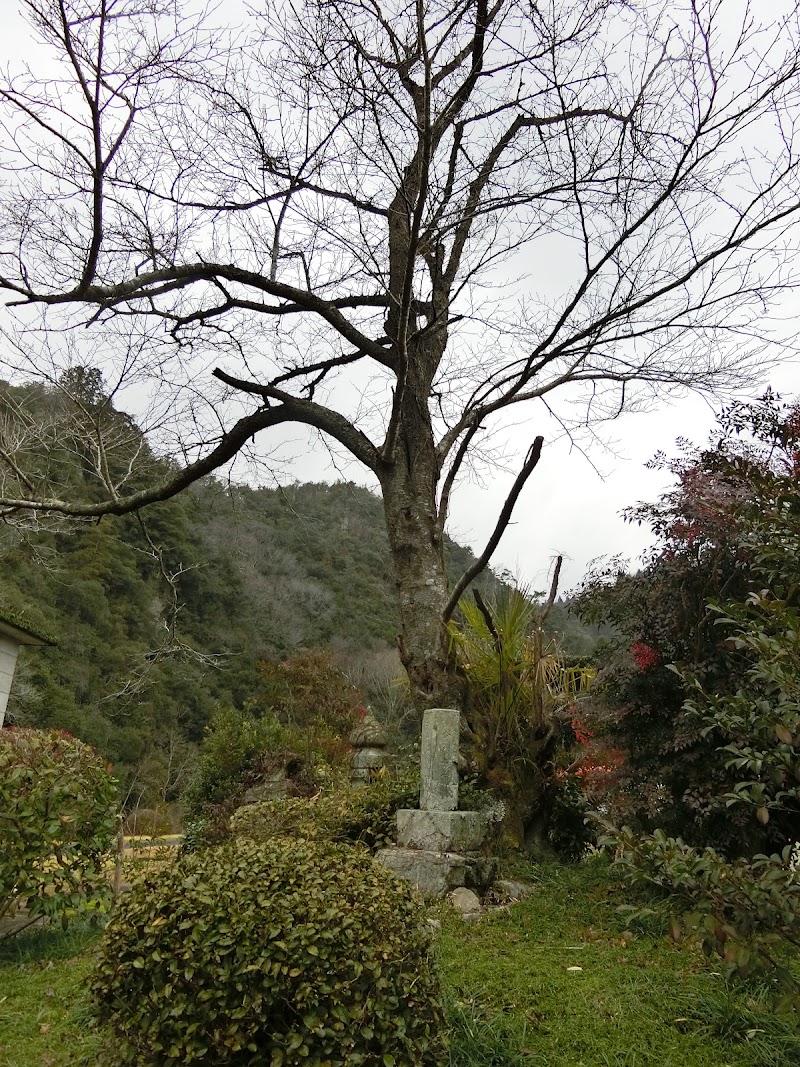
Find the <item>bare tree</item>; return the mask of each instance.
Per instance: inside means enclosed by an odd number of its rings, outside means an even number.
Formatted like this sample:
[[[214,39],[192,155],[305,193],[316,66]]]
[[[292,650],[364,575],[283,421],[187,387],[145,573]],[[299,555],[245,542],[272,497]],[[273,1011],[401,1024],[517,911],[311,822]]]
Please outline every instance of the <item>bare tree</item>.
[[[740,0],[459,0],[311,0],[267,5],[242,37],[228,39],[182,14],[179,0],[20,0],[56,62],[44,80],[25,70],[1,85],[6,200],[0,248],[0,284],[19,315],[18,351],[38,326],[57,355],[58,333],[88,322],[91,337],[108,338],[110,363],[175,400],[173,423],[183,451],[169,478],[135,492],[104,478],[105,497],[91,502],[47,496],[8,449],[1,507],[6,517],[34,509],[81,517],[126,512],[168,496],[231,460],[256,434],[294,423],[313,429],[371,470],[381,485],[398,595],[401,657],[420,699],[442,700],[448,692],[445,626],[469,577],[448,591],[441,547],[451,494],[469,458],[512,407],[529,413],[532,443],[480,565],[485,565],[543,448],[533,419],[560,396],[579,402],[582,421],[619,410],[645,385],[657,390],[734,382],[765,349],[767,305],[791,285],[798,196],[799,13],[793,0],[764,9]]]

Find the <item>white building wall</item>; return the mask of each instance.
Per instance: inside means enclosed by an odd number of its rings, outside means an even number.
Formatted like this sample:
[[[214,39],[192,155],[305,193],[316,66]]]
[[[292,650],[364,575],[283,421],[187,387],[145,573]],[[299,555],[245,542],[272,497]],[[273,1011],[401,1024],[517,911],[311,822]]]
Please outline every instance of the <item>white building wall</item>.
[[[4,719],[20,644],[0,635],[0,727],[2,726]]]

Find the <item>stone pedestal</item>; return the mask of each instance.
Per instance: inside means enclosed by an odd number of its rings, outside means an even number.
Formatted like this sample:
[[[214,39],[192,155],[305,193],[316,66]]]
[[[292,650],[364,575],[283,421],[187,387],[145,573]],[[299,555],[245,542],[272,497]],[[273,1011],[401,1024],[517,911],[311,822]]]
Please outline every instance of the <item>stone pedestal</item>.
[[[411,809],[399,809],[397,813],[397,842],[400,847],[438,852],[471,852],[479,850],[486,833],[486,820],[480,812],[468,811],[427,811]]]
[[[384,849],[376,855],[376,860],[404,879],[411,882],[427,895],[442,896],[459,887],[484,888],[491,878],[495,864],[478,854],[486,832],[486,820],[480,812],[458,812],[458,760],[460,713],[455,709],[430,709],[424,713],[421,746],[421,778],[420,809],[402,809],[397,812],[397,847]]]
[[[479,894],[483,894],[497,876],[499,864],[494,857],[467,855],[450,852],[443,852],[396,847],[379,850],[374,859],[403,879],[412,883],[426,896],[442,897],[453,890],[463,886],[472,889]]]
[[[391,870],[399,877],[416,885],[421,892],[430,896],[443,896],[452,889],[465,885],[467,862],[465,857],[456,854],[397,847],[380,850],[375,857],[376,861]]]

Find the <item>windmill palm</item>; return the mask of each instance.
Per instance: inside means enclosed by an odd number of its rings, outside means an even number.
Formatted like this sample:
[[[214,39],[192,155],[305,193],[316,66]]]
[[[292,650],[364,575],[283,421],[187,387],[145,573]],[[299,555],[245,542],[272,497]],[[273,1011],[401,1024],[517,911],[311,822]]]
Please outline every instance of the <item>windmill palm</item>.
[[[544,624],[555,597],[557,578],[545,605],[536,602],[527,588],[505,591],[489,606],[478,593],[460,603],[459,621],[449,624],[453,654],[466,682],[467,700],[465,716],[471,735],[471,757],[482,782],[500,794],[507,803],[508,816],[506,828],[517,841],[529,838],[532,826],[540,824],[554,776],[558,752],[562,749],[563,729],[571,704],[587,687],[594,672],[588,668],[566,663],[555,639],[545,633]]]

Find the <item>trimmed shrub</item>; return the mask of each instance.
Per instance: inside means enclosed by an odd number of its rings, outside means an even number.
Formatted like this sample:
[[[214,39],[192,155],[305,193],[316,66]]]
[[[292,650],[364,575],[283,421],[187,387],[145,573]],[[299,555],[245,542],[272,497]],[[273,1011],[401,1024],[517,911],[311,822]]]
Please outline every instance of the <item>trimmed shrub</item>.
[[[264,842],[276,837],[301,837],[313,840],[363,845],[372,851],[394,844],[397,830],[396,813],[401,808],[417,809],[419,802],[419,769],[417,767],[393,772],[383,770],[368,784],[355,788],[346,783],[309,797],[277,798],[240,807],[230,819],[230,830],[236,836]],[[495,832],[505,807],[489,791],[477,787],[473,780],[467,779],[459,786],[459,810],[483,810],[487,815],[491,834]]]
[[[117,832],[117,786],[105,761],[90,747],[65,732],[15,728],[0,730],[0,917],[24,906],[31,918],[44,915],[66,919],[73,913],[93,909],[110,895],[110,885],[101,868]]]
[[[434,1065],[442,1063],[444,1027],[437,982],[429,960],[429,932],[418,896],[360,850],[300,840],[276,839],[264,844],[239,840],[184,857],[170,869],[157,873],[123,898],[107,931],[91,986],[97,1019],[108,1028],[114,1063],[173,1066],[194,1063],[262,1067],[332,1067]]]
[[[302,837],[315,840],[359,844],[375,850],[393,842],[396,835],[396,813],[398,808],[417,807],[419,798],[419,775],[415,770],[397,774],[382,773],[368,784],[358,788],[345,785],[322,792],[311,798],[280,798],[245,806],[236,811],[231,820],[231,830],[237,836],[265,842],[275,837]]]

